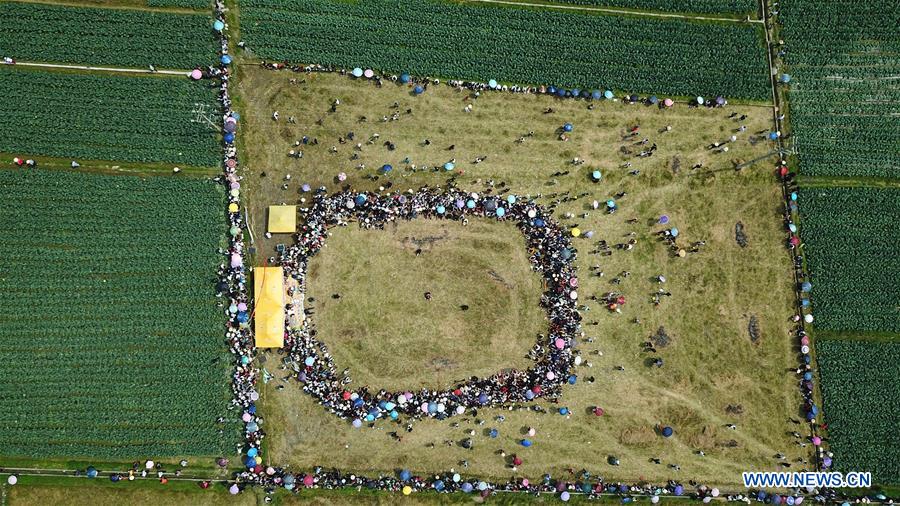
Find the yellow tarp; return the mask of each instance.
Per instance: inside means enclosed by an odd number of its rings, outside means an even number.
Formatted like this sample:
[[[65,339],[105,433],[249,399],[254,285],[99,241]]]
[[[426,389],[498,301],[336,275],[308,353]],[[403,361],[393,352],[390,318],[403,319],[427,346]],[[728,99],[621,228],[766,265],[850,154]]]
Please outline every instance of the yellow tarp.
[[[279,267],[255,267],[254,272],[254,289],[255,303],[254,307],[255,343],[258,348],[279,348],[284,346],[285,318],[284,308],[285,304],[285,296],[283,276],[283,268]]]
[[[295,233],[297,225],[297,215],[296,206],[278,205],[276,206],[269,206],[268,213],[268,232],[273,233]]]

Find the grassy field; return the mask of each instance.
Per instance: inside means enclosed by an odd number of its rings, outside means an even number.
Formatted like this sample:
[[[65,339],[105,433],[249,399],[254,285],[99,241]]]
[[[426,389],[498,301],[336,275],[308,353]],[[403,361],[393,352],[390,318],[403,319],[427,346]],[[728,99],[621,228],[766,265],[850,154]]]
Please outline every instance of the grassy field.
[[[545,314],[540,308],[541,278],[531,270],[522,234],[512,225],[498,226],[487,221],[473,221],[467,227],[451,222],[436,223],[423,220],[397,223],[385,230],[363,231],[353,227],[336,230],[324,250],[311,261],[308,295],[315,298],[317,330],[342,366],[351,368],[354,385],[392,385],[398,388],[441,388],[472,375],[488,376],[506,367],[526,368],[532,363],[525,356],[536,340],[537,333],[546,332]],[[424,298],[427,291],[433,295],[431,300]]]
[[[5,312],[0,318],[0,379],[0,444],[4,457],[127,459],[146,457],[231,454],[238,435],[236,422],[227,412],[229,374],[226,351],[222,345],[222,315],[217,307],[213,284],[224,227],[221,219],[222,191],[209,180],[94,175],[36,169],[0,170],[0,196],[9,208],[0,221],[5,246],[0,254],[0,287],[6,295]],[[228,417],[226,424],[215,423],[218,417]]]
[[[803,428],[790,422],[801,404],[791,368],[796,367],[788,334],[791,299],[790,267],[779,222],[779,189],[766,162],[736,173],[733,163],[765,154],[771,147],[751,134],[767,129],[768,109],[745,106],[721,110],[697,110],[681,105],[669,110],[606,102],[589,109],[587,102],[493,93],[474,99],[447,87],[431,87],[424,96],[412,97],[407,88],[391,85],[380,87],[332,74],[303,75],[241,67],[237,103],[242,116],[241,154],[256,245],[265,256],[285,237],[263,240],[265,209],[269,204],[300,201],[300,183],[338,188],[333,178],[342,170],[356,189],[371,190],[390,185],[395,190],[445,184],[451,176],[463,188],[483,190],[488,179],[549,206],[567,194],[585,196],[560,203],[554,214],[565,223],[597,232],[593,239],[576,239],[583,296],[617,290],[629,299],[621,315],[589,301],[583,314],[588,339],[580,348],[586,362],[577,370],[578,384],[564,388],[562,402],[572,410],[571,417],[520,410],[479,410],[484,426],[462,417],[459,426],[433,420],[417,422],[411,434],[389,423],[358,431],[322,409],[293,383],[270,382],[264,396],[269,461],[300,467],[322,465],[376,473],[406,466],[418,471],[444,470],[468,460],[466,473],[503,478],[512,474],[498,450],[520,454],[525,461],[516,474],[532,477],[586,467],[610,479],[666,479],[671,477],[734,485],[745,469],[781,469],[772,455],[782,451],[792,461],[809,453],[796,445],[788,433]],[[659,215],[668,214],[685,242],[706,241],[700,252],[678,258],[654,238]],[[457,298],[421,318],[422,334],[427,334],[463,300]],[[744,115],[747,128],[725,153],[715,153],[706,146],[727,139],[743,122],[727,118],[731,110]],[[652,354],[640,346],[663,326],[672,343]],[[603,201],[621,192],[618,214],[589,210],[592,199]],[[652,278],[660,273],[669,278],[664,288],[673,294],[654,307],[650,298],[660,287]],[[407,316],[392,312],[360,325],[402,325]],[[380,364],[353,348],[336,352],[372,369]],[[329,302],[314,315],[319,322],[348,317],[345,313],[327,314],[341,305]],[[526,450],[515,443],[529,425],[537,429],[536,445]],[[385,273],[354,272],[357,286],[380,283]],[[443,444],[467,437],[468,430],[476,430],[474,451]],[[304,134],[320,143],[303,147],[302,159],[287,156]],[[643,136],[659,147],[651,158],[636,158]],[[672,424],[677,436],[665,441],[653,432],[656,423]],[[568,141],[559,140],[558,130],[565,121],[575,125]],[[611,257],[592,253],[601,238],[610,243]],[[633,234],[638,243],[629,253],[614,248]],[[735,241],[736,222],[741,223],[748,241],[743,249]],[[758,321],[759,339],[753,343],[748,332],[751,316]],[[448,173],[431,168],[456,158],[456,171]],[[338,231],[362,242],[370,236],[354,229]],[[351,130],[362,147],[337,142]],[[378,176],[376,169],[387,162],[396,167],[388,176]],[[652,355],[665,360],[661,370],[645,365]],[[603,170],[603,182],[593,183],[587,177],[593,169]],[[340,259],[340,239],[323,254]],[[608,414],[600,419],[586,413],[597,404]],[[493,426],[501,431],[497,440],[482,435]],[[608,454],[622,459],[618,468],[606,464]],[[632,273],[618,285],[611,283],[623,270]],[[622,140],[634,125],[640,125],[638,136]],[[404,440],[396,443],[387,433],[398,430]],[[320,283],[342,283],[319,273]],[[409,262],[395,262],[395,276]],[[336,112],[329,112],[333,100],[341,99]],[[572,165],[574,157],[586,160],[583,166]],[[283,175],[293,174],[285,190]],[[399,120],[381,122],[397,112]],[[592,274],[595,264],[605,275]],[[648,461],[658,455],[661,466]],[[377,132],[378,142],[366,143]]]

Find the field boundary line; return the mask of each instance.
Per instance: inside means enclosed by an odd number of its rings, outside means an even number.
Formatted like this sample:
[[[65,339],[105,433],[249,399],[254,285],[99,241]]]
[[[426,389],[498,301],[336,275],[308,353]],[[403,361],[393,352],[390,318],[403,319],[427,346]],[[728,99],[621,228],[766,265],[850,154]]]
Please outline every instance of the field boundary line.
[[[65,64],[59,64],[36,62],[22,62],[18,61],[13,64],[4,64],[11,66],[20,66],[63,69],[80,70],[104,72],[132,73],[145,74],[158,74],[186,76],[191,72],[187,70],[158,69],[153,72],[149,69],[108,67]]]
[[[141,6],[131,5],[107,5],[85,1],[73,0],[61,0],[57,1],[49,0],[9,0],[10,3],[31,4],[37,4],[53,6],[117,10],[139,11],[161,13],[191,15],[209,15],[206,9],[197,10],[188,8],[176,7],[163,7],[161,6],[153,7],[146,5]]]
[[[765,24],[764,20],[752,19],[740,19],[724,17],[706,16],[672,13],[659,13],[643,11],[636,11],[603,7],[580,5],[567,5],[543,3],[535,3],[523,1],[511,0],[467,0],[468,2],[477,3],[484,3],[545,8],[552,9],[595,12],[622,15],[628,15],[644,17],[669,18],[691,20],[711,21],[744,24]]]

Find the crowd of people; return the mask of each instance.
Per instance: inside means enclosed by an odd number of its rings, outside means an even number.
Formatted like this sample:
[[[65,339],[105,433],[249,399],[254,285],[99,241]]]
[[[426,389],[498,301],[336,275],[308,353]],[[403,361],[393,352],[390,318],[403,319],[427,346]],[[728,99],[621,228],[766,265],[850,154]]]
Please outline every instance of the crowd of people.
[[[537,204],[510,196],[503,198],[464,192],[458,189],[440,190],[424,188],[412,193],[370,194],[347,191],[330,195],[320,191],[304,214],[304,222],[295,244],[285,250],[280,261],[285,271],[299,282],[299,291],[305,292],[306,269],[310,258],[323,247],[329,228],[354,223],[363,228],[381,228],[394,220],[443,219],[460,221],[465,224],[470,218],[493,219],[515,222],[525,236],[533,268],[544,276],[546,289],[540,301],[550,321],[548,331],[535,346],[531,355],[536,364],[529,369],[501,372],[487,378],[473,378],[452,388],[438,391],[424,389],[418,392],[394,392],[344,389],[344,376],[339,374],[325,344],[316,339],[315,325],[311,318],[306,318],[301,326],[290,330],[285,343],[288,359],[298,365],[297,379],[303,383],[303,389],[319,400],[326,409],[352,422],[357,427],[380,418],[395,418],[399,416],[444,418],[463,413],[469,408],[503,405],[540,398],[557,399],[574,360],[572,345],[581,332],[580,317],[576,309],[578,284],[573,263],[576,255],[565,229],[561,227]]]

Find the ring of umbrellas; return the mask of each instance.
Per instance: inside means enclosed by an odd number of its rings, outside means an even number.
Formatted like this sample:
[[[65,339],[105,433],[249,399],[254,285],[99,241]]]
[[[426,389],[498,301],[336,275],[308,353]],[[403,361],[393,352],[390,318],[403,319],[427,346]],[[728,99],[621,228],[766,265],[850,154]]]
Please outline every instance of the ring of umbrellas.
[[[564,231],[543,208],[533,202],[511,196],[501,199],[453,189],[445,191],[424,188],[420,191],[401,194],[378,195],[347,191],[331,195],[318,194],[308,212],[297,242],[285,251],[281,261],[286,273],[299,281],[299,291],[304,294],[308,261],[323,247],[329,228],[346,225],[355,221],[361,228],[378,229],[395,220],[430,219],[455,220],[465,224],[471,218],[513,221],[525,237],[532,267],[543,275],[545,290],[540,301],[549,318],[549,331],[540,337],[530,355],[536,363],[530,369],[500,372],[486,378],[474,378],[448,389],[438,391],[423,389],[417,392],[371,392],[364,388],[351,392],[343,388],[343,376],[339,375],[326,345],[317,339],[314,322],[308,316],[299,327],[290,329],[285,342],[285,349],[296,363],[303,365],[295,376],[303,385],[303,390],[316,398],[330,411],[345,419],[351,419],[354,427],[383,418],[396,419],[400,416],[444,418],[463,413],[469,408],[528,401],[542,397],[557,399],[574,361],[572,347],[581,328],[576,307],[578,282],[574,265],[576,253]]]

